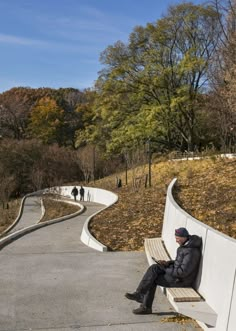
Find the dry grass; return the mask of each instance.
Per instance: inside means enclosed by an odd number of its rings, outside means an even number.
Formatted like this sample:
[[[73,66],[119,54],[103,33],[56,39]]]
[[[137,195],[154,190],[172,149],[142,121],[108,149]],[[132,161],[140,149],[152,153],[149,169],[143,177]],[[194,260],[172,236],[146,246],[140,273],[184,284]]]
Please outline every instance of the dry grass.
[[[50,198],[46,197],[43,198],[43,202],[45,209],[45,213],[43,217],[40,222],[44,222],[49,220],[54,219],[68,215],[72,214],[80,210],[80,207],[75,205],[70,204],[59,199],[60,200],[54,200]]]
[[[7,209],[2,209],[4,208],[0,207],[0,232],[1,233],[9,227],[14,221],[18,215],[19,210],[21,201],[20,199],[16,199],[9,202],[9,208]]]
[[[145,237],[151,237],[160,236],[161,232],[167,186],[174,177],[178,177],[178,183],[177,188],[174,193],[177,201],[186,211],[203,222],[236,239],[236,160],[217,159],[213,158],[211,159],[190,161],[168,162],[158,162],[152,165],[152,187],[146,189],[141,186],[137,192],[132,187],[132,172],[128,174],[129,181],[128,186],[124,186],[119,189],[115,188],[116,178],[112,176],[103,180],[96,182],[96,186],[112,190],[119,195],[119,202],[95,217],[90,224],[90,230],[97,239],[112,250],[143,250],[143,241]],[[123,184],[125,181],[125,174],[120,174]],[[140,168],[140,174],[144,170]]]
[[[236,160],[217,159],[213,158],[207,160],[170,162],[168,161],[158,161],[152,165],[152,187],[144,189],[144,174],[148,172],[147,168],[141,168],[128,172],[128,186],[124,185],[125,181],[125,173],[118,174],[117,176],[122,179],[123,187],[116,189],[116,176],[111,176],[96,182],[96,186],[116,192],[119,196],[119,201],[113,206],[94,217],[90,225],[90,229],[93,235],[101,242],[112,250],[143,250],[143,241],[145,237],[153,237],[161,235],[162,224],[167,186],[174,177],[178,177],[178,184],[174,193],[176,199],[181,206],[189,213],[203,222],[224,233],[236,239]],[[43,221],[54,218],[73,213],[78,210],[78,207],[59,201],[54,201],[46,199],[44,203],[46,207],[46,215]],[[10,225],[16,217],[18,212],[20,201],[16,201],[8,209],[1,213],[0,224],[0,231],[2,231]],[[133,176],[140,178],[140,187],[137,189],[133,189]]]
[[[78,211],[80,208],[79,206],[73,205],[65,202],[61,200],[52,200],[52,199],[48,197],[44,197],[43,201],[45,209],[45,214],[41,221],[42,222],[60,217],[72,214]],[[15,220],[18,214],[20,206],[20,200],[14,200],[10,202],[9,203],[9,208],[7,209],[1,209],[0,222],[0,234],[12,224]]]

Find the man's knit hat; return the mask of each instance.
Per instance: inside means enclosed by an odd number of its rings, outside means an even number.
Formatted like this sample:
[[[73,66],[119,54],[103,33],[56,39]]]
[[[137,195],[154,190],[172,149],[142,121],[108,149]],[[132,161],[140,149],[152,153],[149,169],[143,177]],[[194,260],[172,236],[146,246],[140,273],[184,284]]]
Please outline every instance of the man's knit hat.
[[[181,237],[185,237],[187,238],[189,237],[189,233],[186,228],[182,227],[175,230],[175,236]]]

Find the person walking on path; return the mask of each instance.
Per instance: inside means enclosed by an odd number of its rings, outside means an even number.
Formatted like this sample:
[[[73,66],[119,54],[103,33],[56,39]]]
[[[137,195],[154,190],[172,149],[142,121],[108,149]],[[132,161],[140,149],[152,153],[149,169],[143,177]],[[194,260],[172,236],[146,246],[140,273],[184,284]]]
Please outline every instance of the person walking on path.
[[[83,187],[84,186],[81,186],[80,191],[80,201],[84,201],[84,195],[85,191]]]
[[[175,230],[175,239],[179,246],[177,250],[176,260],[165,261],[161,260],[152,265],[148,268],[135,292],[133,293],[126,293],[125,296],[127,299],[136,301],[141,303],[140,307],[133,310],[134,314],[152,314],[152,307],[157,285],[165,287],[192,287],[196,278],[201,257],[201,252],[202,238],[196,235],[189,235],[189,234],[186,228],[180,228]]]
[[[76,186],[75,185],[73,189],[72,189],[71,193],[74,197],[75,202],[78,194],[78,190]]]

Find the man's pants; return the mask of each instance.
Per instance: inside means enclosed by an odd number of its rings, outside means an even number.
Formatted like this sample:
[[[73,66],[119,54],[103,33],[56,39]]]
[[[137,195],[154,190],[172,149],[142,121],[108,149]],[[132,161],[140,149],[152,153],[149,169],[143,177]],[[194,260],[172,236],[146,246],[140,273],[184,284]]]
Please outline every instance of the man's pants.
[[[154,298],[156,290],[157,285],[164,286],[168,287],[170,285],[164,277],[165,271],[160,268],[157,264],[153,264],[148,268],[141,281],[136,291],[136,292],[140,293],[144,295],[144,297],[142,305],[148,308],[151,308]]]

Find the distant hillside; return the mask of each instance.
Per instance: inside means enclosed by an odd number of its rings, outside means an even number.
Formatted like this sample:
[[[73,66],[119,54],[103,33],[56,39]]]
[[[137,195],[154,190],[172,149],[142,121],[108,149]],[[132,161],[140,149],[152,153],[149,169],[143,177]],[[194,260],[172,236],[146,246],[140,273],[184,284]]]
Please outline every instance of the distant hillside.
[[[164,162],[158,161],[152,165],[152,188],[144,188],[144,175],[148,170],[143,168],[135,169],[136,173],[128,171],[128,186],[125,185],[125,173],[118,174],[117,177],[122,179],[123,186],[120,188],[116,188],[116,176],[112,176],[96,182],[94,185],[111,190],[119,195],[119,199],[118,203],[95,217],[91,222],[90,229],[94,236],[100,241],[112,250],[143,250],[143,241],[145,237],[155,237],[161,235],[162,224],[167,186],[174,177],[178,177],[178,184],[174,193],[176,199],[183,209],[201,221],[230,236],[236,239],[236,160],[217,159],[213,156],[210,160],[180,161],[177,162],[169,161]],[[136,181],[140,187],[135,190],[131,185]],[[139,179],[134,181],[134,177]]]

